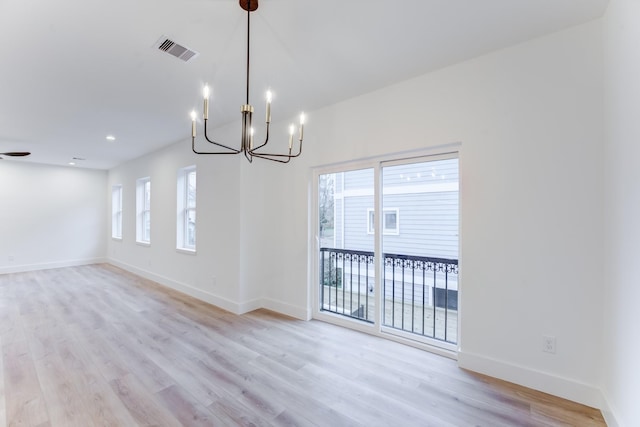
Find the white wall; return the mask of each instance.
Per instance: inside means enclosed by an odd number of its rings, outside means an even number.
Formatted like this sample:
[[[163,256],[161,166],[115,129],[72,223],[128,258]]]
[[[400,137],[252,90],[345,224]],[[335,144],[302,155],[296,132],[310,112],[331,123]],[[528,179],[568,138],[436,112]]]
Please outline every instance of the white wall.
[[[605,102],[606,107],[605,162],[605,256],[606,264],[603,297],[605,301],[604,380],[605,395],[611,411],[620,426],[636,426],[640,419],[640,407],[637,402],[640,395],[640,343],[638,332],[640,321],[640,264],[637,259],[640,252],[640,168],[637,163],[640,158],[640,119],[640,51],[637,46],[640,39],[640,3],[635,0],[615,0],[610,3],[605,18]]]
[[[460,142],[461,206],[462,335],[459,359],[462,366],[599,407],[602,322],[603,235],[602,94],[602,44],[601,23],[597,21],[425,75],[309,114],[304,156],[275,175],[258,168],[246,171],[249,181],[266,180],[272,185],[244,189],[245,198],[268,201],[273,213],[264,219],[279,233],[252,242],[253,248],[279,254],[266,284],[268,305],[277,300],[280,307],[291,307],[290,314],[309,312],[307,285],[308,263],[308,185],[311,167],[397,152]],[[556,355],[541,352],[543,334],[557,337]]]
[[[106,254],[107,202],[105,190],[107,174],[103,171],[41,165],[4,159],[0,165],[0,273],[5,273],[105,261]]]
[[[239,284],[240,246],[240,160],[237,156],[221,157],[196,156],[191,152],[190,141],[182,144],[176,144],[113,169],[109,171],[108,187],[121,183],[123,190],[123,240],[108,239],[108,255],[112,263],[207,301],[234,312],[248,311],[241,299],[241,288]],[[197,250],[195,255],[184,253],[176,250],[176,211],[178,170],[191,165],[197,165]],[[151,181],[151,244],[147,246],[136,244],[136,179],[149,176]],[[190,128],[186,122],[187,133]]]
[[[109,241],[109,255],[116,263],[239,313],[262,305],[304,319],[311,313],[309,281],[309,186],[313,167],[367,157],[460,142],[461,194],[461,304],[463,313],[459,361],[462,366],[595,406],[600,406],[603,256],[603,166],[602,161],[603,107],[602,36],[600,20],[466,62],[310,113],[303,156],[285,167],[257,161],[250,166],[244,159],[196,157],[191,155],[186,141],[110,171],[109,184],[124,184],[124,241]],[[192,257],[175,252],[175,178],[177,169],[198,162],[198,254]],[[152,245],[147,248],[134,244],[135,179],[150,174],[152,182]],[[557,336],[557,354],[542,353],[542,335]],[[237,123],[226,131],[232,142],[238,138]],[[217,286],[211,286],[210,276],[217,277]]]

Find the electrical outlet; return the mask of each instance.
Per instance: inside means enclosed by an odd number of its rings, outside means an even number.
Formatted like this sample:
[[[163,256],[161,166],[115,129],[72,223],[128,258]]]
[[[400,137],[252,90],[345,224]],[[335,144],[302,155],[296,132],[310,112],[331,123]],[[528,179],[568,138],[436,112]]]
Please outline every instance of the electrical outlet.
[[[553,354],[557,353],[556,352],[556,337],[552,336],[543,336],[543,342],[542,351],[545,352]]]

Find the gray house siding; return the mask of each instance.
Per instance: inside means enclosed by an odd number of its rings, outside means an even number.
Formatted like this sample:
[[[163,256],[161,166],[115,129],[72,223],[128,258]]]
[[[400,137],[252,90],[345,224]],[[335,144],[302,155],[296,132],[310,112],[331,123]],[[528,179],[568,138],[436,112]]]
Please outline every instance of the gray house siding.
[[[458,259],[458,192],[439,192],[437,193],[419,193],[399,195],[388,195],[383,197],[383,209],[394,208],[398,209],[398,234],[383,234],[383,252],[389,253],[433,257]]]
[[[383,253],[458,260],[458,228],[459,220],[458,159],[448,159],[431,162],[385,167],[382,174],[383,190],[382,210],[397,213],[397,229],[385,230],[383,219]],[[335,238],[336,248],[374,252],[374,235],[370,229],[369,216],[374,207],[374,176],[372,168],[335,174],[335,203]],[[448,292],[449,308],[457,308],[457,274],[445,275],[439,271],[434,275],[432,271],[425,272],[424,279],[421,271],[416,271],[411,283],[402,283],[402,271],[397,267],[387,265],[384,270],[385,280],[385,298],[402,296],[408,300],[422,300],[423,295],[428,304],[433,305],[435,296],[438,306],[443,306],[444,292]],[[343,269],[344,274],[351,275],[353,266],[345,265]],[[373,283],[374,269],[368,272],[369,284]]]

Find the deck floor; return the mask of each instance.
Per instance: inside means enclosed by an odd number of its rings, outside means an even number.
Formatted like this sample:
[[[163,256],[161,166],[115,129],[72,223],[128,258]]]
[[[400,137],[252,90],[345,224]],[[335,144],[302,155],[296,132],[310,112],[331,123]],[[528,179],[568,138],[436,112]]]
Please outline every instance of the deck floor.
[[[419,303],[413,303],[409,299],[404,303],[387,298],[384,302],[384,325],[388,326],[421,336],[425,336],[450,343],[457,343],[458,327],[458,314],[457,310],[435,307],[428,305],[423,306]],[[357,312],[360,306],[363,309],[355,315],[366,321],[374,322],[376,318],[375,297],[373,293],[365,294],[336,291],[336,287],[324,286],[324,306],[328,310],[351,317],[351,313]]]

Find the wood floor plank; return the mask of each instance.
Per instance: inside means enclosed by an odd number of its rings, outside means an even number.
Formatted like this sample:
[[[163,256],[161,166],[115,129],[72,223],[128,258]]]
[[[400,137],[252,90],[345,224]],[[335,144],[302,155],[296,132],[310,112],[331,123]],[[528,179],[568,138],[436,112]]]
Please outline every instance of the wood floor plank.
[[[130,373],[123,377],[110,382],[112,388],[126,407],[136,421],[139,426],[165,426],[169,427],[182,425],[167,407],[166,408],[161,400],[157,399],[154,394],[149,392],[140,381]]]
[[[31,358],[27,342],[23,340],[3,346],[3,363],[5,382],[5,392],[7,425],[12,426],[22,425],[29,426],[43,425],[50,421],[45,401],[34,364]]]
[[[75,377],[77,385],[82,392],[83,408],[83,416],[86,425],[91,424],[104,427],[133,426],[137,424],[126,407],[106,381],[86,350],[85,346],[76,341],[65,341],[58,344],[57,351],[69,375]]]
[[[178,386],[173,385],[156,393],[165,405],[166,408],[184,425],[198,427],[198,426],[207,427],[214,425],[223,425],[224,421],[213,413],[210,409],[201,404],[185,390]]]
[[[82,388],[74,381],[74,377],[67,370],[56,352],[52,352],[34,362],[43,395],[46,402],[51,424],[56,425],[74,427],[85,427],[88,423],[83,409],[84,394]]]
[[[316,321],[300,321],[262,309],[240,317],[110,265],[93,265],[0,275],[0,426],[169,426],[399,426],[541,426],[605,426],[599,410],[458,368],[455,361],[397,343]]]

